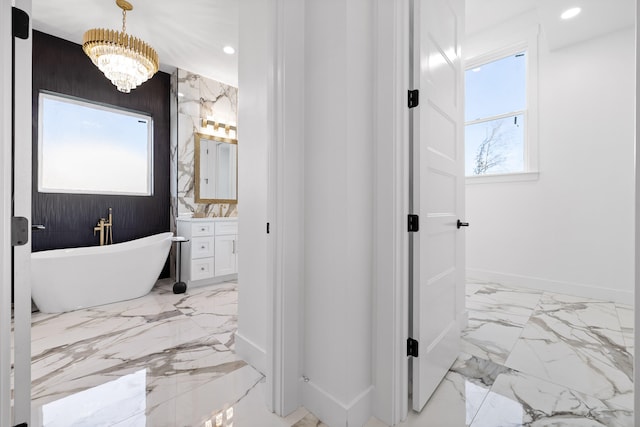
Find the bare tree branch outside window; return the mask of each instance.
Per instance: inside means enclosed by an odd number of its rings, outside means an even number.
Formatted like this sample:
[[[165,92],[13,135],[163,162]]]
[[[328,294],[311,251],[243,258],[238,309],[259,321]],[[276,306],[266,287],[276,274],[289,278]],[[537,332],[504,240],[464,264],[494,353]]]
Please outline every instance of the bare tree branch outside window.
[[[486,135],[482,142],[478,148],[475,157],[475,165],[473,171],[473,175],[481,175],[485,174],[491,170],[504,164],[507,159],[506,154],[508,150],[505,132],[502,131],[503,120],[497,120],[489,124],[486,128]]]

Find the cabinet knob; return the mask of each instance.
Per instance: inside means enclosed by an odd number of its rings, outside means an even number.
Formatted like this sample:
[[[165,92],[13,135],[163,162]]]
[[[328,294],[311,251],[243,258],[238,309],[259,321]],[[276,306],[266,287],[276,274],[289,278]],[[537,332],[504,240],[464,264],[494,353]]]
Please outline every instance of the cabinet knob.
[[[205,246],[203,245],[202,244],[201,249],[205,249]]]
[[[203,267],[201,267],[201,271],[204,271],[206,269]]]

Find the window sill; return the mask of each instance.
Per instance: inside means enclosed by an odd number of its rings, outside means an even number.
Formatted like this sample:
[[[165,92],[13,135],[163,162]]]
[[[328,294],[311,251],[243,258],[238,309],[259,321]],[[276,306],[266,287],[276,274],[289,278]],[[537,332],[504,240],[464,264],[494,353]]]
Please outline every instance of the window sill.
[[[465,182],[467,185],[472,184],[505,183],[512,182],[537,181],[539,178],[539,172],[523,172],[521,173],[512,173],[500,174],[486,175],[466,177]]]

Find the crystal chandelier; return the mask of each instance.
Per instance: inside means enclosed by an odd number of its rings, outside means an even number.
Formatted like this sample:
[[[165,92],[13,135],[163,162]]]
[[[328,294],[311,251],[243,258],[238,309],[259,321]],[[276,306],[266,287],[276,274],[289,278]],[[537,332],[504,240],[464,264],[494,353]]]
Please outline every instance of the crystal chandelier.
[[[122,9],[122,31],[102,29],[90,29],[83,35],[83,50],[90,57],[92,61],[117,88],[121,92],[128,93],[153,76],[158,70],[159,61],[157,53],[152,47],[142,40],[126,34],[126,13],[134,8],[127,0],[116,0],[116,4]]]

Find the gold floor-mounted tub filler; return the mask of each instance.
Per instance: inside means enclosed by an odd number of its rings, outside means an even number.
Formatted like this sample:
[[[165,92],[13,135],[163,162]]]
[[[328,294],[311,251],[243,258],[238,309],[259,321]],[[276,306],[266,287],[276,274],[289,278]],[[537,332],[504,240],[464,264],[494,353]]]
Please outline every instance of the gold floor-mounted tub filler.
[[[101,246],[107,244],[113,244],[112,225],[113,225],[112,218],[112,208],[109,208],[108,219],[100,218],[97,224],[94,228],[94,237],[96,234],[96,232],[99,232],[99,241]]]

